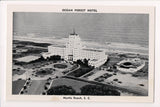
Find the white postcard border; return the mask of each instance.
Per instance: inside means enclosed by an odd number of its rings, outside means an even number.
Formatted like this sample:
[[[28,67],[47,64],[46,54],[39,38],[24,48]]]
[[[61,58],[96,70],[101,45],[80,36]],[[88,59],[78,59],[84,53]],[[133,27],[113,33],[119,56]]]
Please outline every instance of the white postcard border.
[[[130,6],[132,7],[126,6],[84,6],[76,5],[78,6],[60,5],[8,5],[7,10],[7,61],[6,83],[6,96],[7,100],[21,100],[26,101],[24,100],[52,101],[91,101],[114,102],[153,102],[154,90],[154,44],[154,19],[154,12],[155,8],[154,7],[136,6]],[[89,9],[93,8],[98,10],[98,13],[134,13],[141,14],[139,13],[149,14],[149,94],[147,97],[143,97],[131,96],[132,97],[124,96],[89,96],[90,97],[90,100],[82,100],[72,99],[67,100],[63,99],[63,96],[57,95],[52,96],[34,95],[12,95],[12,49],[12,38],[13,12],[58,12],[62,13],[62,9],[64,8],[73,8],[71,9],[84,8]],[[81,13],[79,12],[73,12],[76,13]],[[66,12],[64,13],[68,13],[70,12]],[[89,97],[87,96],[85,96],[85,97]]]

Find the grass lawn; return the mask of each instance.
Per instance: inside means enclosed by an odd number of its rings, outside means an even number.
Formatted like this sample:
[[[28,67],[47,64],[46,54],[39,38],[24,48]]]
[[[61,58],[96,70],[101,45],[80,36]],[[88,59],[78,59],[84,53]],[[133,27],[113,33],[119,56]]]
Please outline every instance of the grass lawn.
[[[29,86],[28,93],[30,95],[39,95],[43,92],[44,88],[44,86],[46,82],[45,80],[33,80],[30,87]]]
[[[145,62],[145,66],[140,70],[134,73],[132,76],[137,77],[148,77],[148,62]]]
[[[81,65],[82,66],[78,69],[68,74],[69,76],[78,77],[79,77],[93,70],[93,68],[89,67],[88,67]]]
[[[52,74],[53,72],[54,71],[46,70],[45,69],[43,70],[37,71],[36,74],[39,75],[43,75],[41,76]]]
[[[55,64],[54,67],[56,68],[63,69],[67,68],[67,65],[65,64]]]
[[[60,79],[55,79],[52,84],[52,87],[63,85],[70,86],[77,92],[80,92],[80,88],[86,85],[89,85],[90,83],[79,81],[71,79],[65,78],[58,78]]]
[[[26,81],[24,80],[16,80],[18,81],[13,81],[12,84],[12,94],[19,94],[20,91],[24,85]]]

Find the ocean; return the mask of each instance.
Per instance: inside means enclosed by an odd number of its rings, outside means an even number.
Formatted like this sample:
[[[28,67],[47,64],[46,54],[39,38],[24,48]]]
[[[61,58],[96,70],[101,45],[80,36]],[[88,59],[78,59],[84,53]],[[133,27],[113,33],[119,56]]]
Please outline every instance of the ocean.
[[[14,39],[28,40],[38,42],[45,42],[55,44],[65,44],[66,41],[69,35],[69,34],[73,32],[73,28],[75,31],[80,37],[83,42],[83,44],[90,47],[99,48],[112,49],[116,50],[133,51],[148,54],[149,29],[149,15],[147,14],[136,14],[104,13],[57,13],[29,12],[15,12],[13,16],[13,25]]]

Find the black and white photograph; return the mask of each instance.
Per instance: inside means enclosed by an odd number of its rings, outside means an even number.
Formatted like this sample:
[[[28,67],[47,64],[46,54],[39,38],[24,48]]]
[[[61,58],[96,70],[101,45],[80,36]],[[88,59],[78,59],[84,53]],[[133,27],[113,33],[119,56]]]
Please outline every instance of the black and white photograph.
[[[63,96],[63,99],[75,99],[88,100],[92,99],[92,96],[101,96],[105,97],[110,96],[114,97],[118,96],[125,97],[149,97],[149,91],[150,83],[151,77],[149,77],[152,71],[149,70],[150,66],[150,41],[151,34],[150,29],[150,13],[124,13],[114,12],[104,13],[97,12],[98,10],[94,9],[88,10],[92,12],[78,12],[84,9],[62,9],[63,12],[26,12],[21,11],[12,13],[13,18],[12,21],[12,62],[11,73],[12,81],[11,85],[12,95],[25,96],[35,95],[46,96]],[[74,97],[66,97],[66,95],[72,96]]]

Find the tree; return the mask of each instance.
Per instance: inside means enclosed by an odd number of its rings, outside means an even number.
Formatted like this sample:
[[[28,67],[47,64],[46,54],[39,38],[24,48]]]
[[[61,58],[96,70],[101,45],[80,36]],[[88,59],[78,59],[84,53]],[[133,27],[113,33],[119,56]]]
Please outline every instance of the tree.
[[[24,89],[27,89],[26,85],[25,87],[24,85]]]
[[[80,65],[82,65],[88,67],[89,67],[88,60],[86,58],[82,60],[77,60],[77,62],[76,63]]]
[[[25,83],[28,85],[29,85],[30,82]]]
[[[85,58],[83,61],[85,66],[90,66],[88,64],[88,60]]]
[[[51,80],[53,78],[49,77],[48,80]]]
[[[43,88],[46,90],[48,90],[48,87],[46,86]]]
[[[77,60],[77,64],[81,65],[82,64],[84,63],[80,60]]]
[[[47,95],[75,95],[76,93],[76,92],[71,86],[61,85],[62,86],[58,86],[50,88],[47,92]]]
[[[43,91],[42,95],[46,95],[45,91],[44,93]]]
[[[46,85],[50,85],[49,81],[48,83],[47,81]]]
[[[24,94],[23,90],[22,92],[21,90],[20,94]]]

